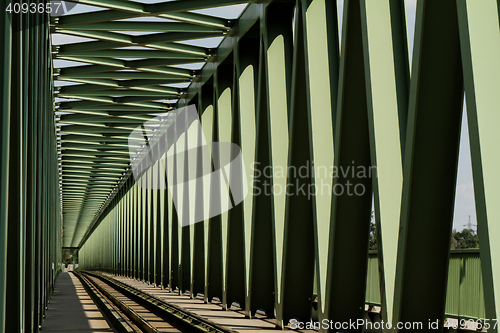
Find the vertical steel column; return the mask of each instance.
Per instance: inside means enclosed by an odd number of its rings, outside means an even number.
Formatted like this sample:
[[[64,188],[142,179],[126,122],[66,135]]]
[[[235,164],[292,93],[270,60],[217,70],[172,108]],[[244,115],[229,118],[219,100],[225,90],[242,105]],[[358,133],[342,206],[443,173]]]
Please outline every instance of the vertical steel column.
[[[236,110],[239,114],[235,118],[239,120],[238,128],[239,138],[246,174],[241,176],[247,181],[249,193],[242,203],[243,242],[242,243],[244,253],[243,254],[244,292],[245,300],[240,302],[240,306],[245,309],[246,316],[250,315],[247,312],[250,302],[250,266],[253,206],[254,202],[254,183],[253,162],[255,161],[256,145],[256,112],[258,85],[259,61],[260,38],[259,23],[258,21],[246,34],[239,42],[235,49],[235,62],[236,72],[235,76],[237,97],[234,102]],[[231,282],[228,282],[228,288],[231,288]]]
[[[23,97],[23,57],[27,57],[23,53],[23,20],[21,15],[13,14],[11,18],[12,38],[12,52],[17,56],[12,58],[11,73],[10,138],[9,159],[9,193],[7,257],[7,286],[6,299],[8,303],[5,314],[8,319],[5,323],[5,330],[11,332],[22,332],[24,328],[24,258],[24,231],[25,227],[24,212],[24,203],[22,185],[24,176],[22,166],[23,155],[22,157],[24,131],[22,127],[24,102]]]
[[[254,198],[252,222],[250,264],[249,279],[250,287],[248,292],[249,296],[246,301],[245,310],[246,317],[252,317],[258,309],[263,309],[266,313],[273,314],[274,310],[274,291],[275,271],[273,262],[273,258],[270,254],[274,253],[273,246],[273,232],[271,223],[268,222],[272,220],[272,202],[269,197],[262,194],[264,187],[263,181],[259,179],[265,167],[270,165],[270,139],[268,114],[269,110],[267,101],[268,97],[267,88],[265,53],[263,42],[261,38],[259,50],[258,82],[256,114],[256,143],[254,181],[254,189],[258,194],[254,192]]]
[[[144,274],[143,276],[144,268],[144,221],[143,212],[144,200],[142,192],[143,192],[143,176],[141,176],[137,182],[136,196],[137,218],[137,261],[138,265],[137,278],[140,281],[144,281]]]
[[[315,262],[314,253],[314,196],[318,189],[313,190],[312,181],[314,174],[310,169],[304,174],[298,170],[313,167],[310,163],[312,155],[312,133],[311,110],[308,92],[308,74],[305,38],[304,9],[301,2],[297,2],[295,10],[294,35],[294,44],[289,126],[289,146],[287,184],[284,189],[286,197],[283,251],[283,266],[277,268],[282,270],[281,275],[281,288],[276,310],[276,323],[279,328],[285,326],[291,318],[306,322],[310,319],[312,304]],[[298,190],[305,187],[304,191]]]
[[[7,278],[7,233],[9,186],[9,156],[10,134],[10,106],[11,84],[11,57],[12,47],[11,24],[8,12],[2,10],[0,24],[0,63],[2,66],[0,77],[0,88],[2,108],[1,129],[1,157],[0,190],[0,289],[0,328],[5,327],[6,319],[5,315],[6,307],[6,294],[7,290],[6,286]],[[8,1],[2,0],[1,2],[2,8],[6,8]]]
[[[226,279],[225,283],[226,289],[226,305],[229,309],[234,301],[243,308],[245,300],[245,255],[244,226],[243,204],[241,203],[234,206],[228,213],[226,263]],[[233,61],[229,67],[232,87],[232,94],[231,98],[232,112],[230,119],[231,135],[230,142],[241,148],[241,126],[238,79],[236,66],[240,63],[236,46],[233,50]],[[246,174],[242,174],[244,165],[238,163],[231,166],[228,177],[229,184],[239,184],[242,179],[246,179]],[[232,198],[244,198],[244,190],[243,186],[234,186],[230,188]],[[236,152],[232,150],[230,160],[234,161],[237,156],[233,156]],[[245,167],[249,167],[248,163]],[[251,124],[246,125],[251,127]]]
[[[221,301],[223,301],[222,295],[223,291],[223,265],[222,258],[223,254],[222,249],[222,224],[221,215],[215,214],[215,216],[210,217],[209,221],[208,242],[208,279],[207,283],[208,287],[207,295],[209,303],[216,297]],[[218,72],[214,72],[213,109],[212,137],[207,139],[212,142],[216,142],[220,141],[219,136],[219,116]],[[210,183],[210,198],[221,198],[221,181],[218,173],[212,173]],[[210,200],[210,211],[220,212],[221,206],[221,199],[217,200]],[[218,151],[212,149],[212,160],[214,164],[220,159]]]
[[[149,236],[149,222],[150,224],[148,204],[149,203],[148,190],[148,186],[149,174],[148,170],[142,175],[142,181],[141,185],[142,187],[141,191],[142,193],[141,197],[142,201],[142,216],[143,222],[142,224],[143,234],[143,281],[147,283],[149,282]],[[145,169],[149,166],[145,166],[144,169]],[[147,163],[144,160],[143,163]]]
[[[218,66],[215,78],[216,110],[217,128],[218,142],[231,142],[232,138],[233,112],[234,112],[233,103],[233,76],[234,72],[233,65],[233,55],[231,54]],[[217,294],[221,301],[224,309],[228,308],[227,291],[227,271],[229,264],[227,260],[228,250],[228,235],[229,211],[234,209],[228,195],[229,188],[227,182],[231,175],[224,172],[214,185],[215,185],[220,194],[218,195],[221,214],[218,220],[220,219],[220,226],[215,227],[220,229],[220,234],[216,235],[217,243],[212,245],[216,247],[221,247],[215,251],[220,253],[221,279],[220,286],[220,290]],[[221,162],[224,161],[224,155],[231,153],[221,145],[220,148],[214,155],[214,167],[223,170],[224,167]],[[233,214],[238,214],[234,210]]]
[[[132,176],[127,182],[127,188],[126,211],[126,269],[126,277],[132,278],[133,274],[133,264],[132,260],[133,256],[132,247],[133,246],[132,239],[132,235],[133,231],[132,226],[133,221],[132,206],[133,181]]]
[[[500,76],[500,64],[498,56],[500,51],[499,14],[500,6],[497,0],[487,0],[479,2],[461,0],[457,1],[460,31],[460,41],[464,75],[471,152],[479,238],[481,243],[480,250],[486,312],[486,319],[500,319],[500,251],[498,239],[500,232],[499,224],[500,216],[500,180],[498,176],[498,147],[500,143],[500,136],[498,128],[500,121],[498,109],[499,102]],[[498,332],[498,328],[491,327],[488,331]]]
[[[455,195],[463,95],[463,78],[456,1],[449,0],[436,2],[430,1],[417,2],[417,9],[412,76],[410,88],[407,136],[403,170],[404,176],[403,182],[400,230],[399,234],[393,322],[421,322],[425,324],[439,320],[439,332],[443,330],[448,264]],[[422,241],[425,237],[427,246],[422,247]]]
[[[265,182],[269,182],[269,187],[264,186],[264,192],[260,196],[267,196],[272,203],[271,208],[272,212],[273,266],[275,274],[274,282],[275,312],[266,311],[266,315],[273,318],[281,306],[283,257],[284,235],[285,230],[287,170],[289,159],[289,129],[291,102],[293,47],[293,22],[295,1],[287,1],[285,2],[274,2],[269,5],[266,10],[262,32],[263,33],[266,88],[268,96],[267,103],[268,109],[270,156],[270,169],[271,173],[269,177],[269,170],[264,170],[262,177]]]
[[[204,221],[201,220],[205,211],[204,204],[204,187],[205,185],[202,177],[204,176],[204,168],[203,153],[209,146],[203,147],[203,142],[204,134],[202,130],[201,133],[197,133],[197,146],[202,148],[197,151],[197,159],[196,168],[194,168],[195,176],[197,180],[195,186],[195,193],[194,197],[196,210],[193,217],[198,221],[192,228],[193,232],[192,243],[192,252],[191,297],[195,298],[198,293],[204,293],[205,277],[204,271],[205,267]],[[192,103],[196,106],[199,119],[202,119],[202,104],[201,89],[199,89],[195,97],[193,98]]]
[[[156,221],[155,206],[154,185],[153,187],[155,176],[155,161],[151,160],[152,165],[148,166],[149,167],[147,171],[148,183],[147,187],[148,199],[148,242],[149,246],[148,250],[149,254],[148,273],[148,284],[155,284],[155,227]],[[155,146],[150,149],[154,150]]]
[[[199,227],[198,218],[202,212],[198,207],[202,205],[203,193],[200,189],[200,184],[202,180],[197,178],[203,175],[201,171],[203,167],[201,159],[202,155],[201,147],[203,146],[201,125],[199,121],[198,94],[188,104],[187,100],[185,106],[192,108],[198,112],[192,116],[188,115],[188,123],[187,127],[189,132],[188,137],[188,144],[191,152],[188,152],[187,169],[188,174],[187,177],[189,192],[189,200],[188,202],[189,210],[189,274],[186,280],[187,285],[185,289],[189,288],[190,298],[196,297],[196,293],[193,288],[194,279],[195,251],[200,248],[195,243],[195,228]],[[196,147],[196,152],[193,153],[192,147]],[[198,245],[204,245],[202,243]]]
[[[25,275],[27,280],[25,284],[25,305],[29,310],[25,317],[25,330],[28,332],[34,332],[38,331],[38,327],[34,309],[36,309],[35,288],[35,280],[36,278],[34,265],[35,261],[35,243],[36,205],[37,195],[36,188],[37,176],[36,172],[37,168],[36,159],[36,107],[35,99],[31,97],[28,101],[26,117],[27,127],[27,149],[26,153],[27,163],[26,172],[27,176],[26,201],[27,199],[26,212],[26,248]],[[28,32],[28,38],[25,39],[24,54],[30,54],[31,50],[36,49],[36,16],[29,16],[25,23],[24,29]],[[33,57],[25,57],[26,64],[25,65],[27,75],[24,90],[27,96],[35,96],[37,95],[36,79],[33,66]],[[56,204],[60,205],[59,200]]]
[[[342,45],[341,50],[338,97],[335,126],[334,140],[335,162],[331,214],[329,247],[330,247],[325,310],[326,318],[335,322],[343,322],[363,318],[368,251],[368,238],[372,197],[371,179],[357,177],[357,172],[363,169],[366,175],[370,169],[370,158],[368,128],[368,121],[362,41],[361,17],[359,1],[346,1],[344,5]]]
[[[176,180],[182,180],[183,184],[177,188],[183,189],[178,194],[178,198],[177,205],[181,206],[178,211],[178,216],[182,216],[181,223],[179,223],[179,293],[182,294],[190,287],[190,254],[191,250],[190,241],[190,236],[191,224],[183,225],[186,221],[190,221],[189,188],[189,156],[188,152],[189,142],[189,122],[187,109],[183,109],[181,115],[181,120],[178,115],[175,124],[177,133],[175,134],[180,138],[175,142],[179,149],[176,154],[177,158],[177,175]],[[181,137],[180,133],[183,133]]]
[[[162,196],[160,196],[162,203],[162,218],[161,220],[162,228],[162,288],[166,289],[169,286],[171,273],[170,272],[170,225],[171,215],[170,211],[171,197],[169,190],[167,186],[167,171],[168,166],[166,162],[167,150],[167,137],[166,134],[162,141],[163,149],[165,153],[162,157],[161,163],[161,167],[160,171],[165,179],[165,189],[161,191]]]
[[[180,252],[179,248],[181,243],[180,232],[181,234],[178,217],[178,207],[173,202],[178,199],[178,195],[177,187],[175,187],[171,194],[172,198],[171,211],[172,211],[171,224],[171,228],[170,267],[170,272],[171,276],[169,285],[170,291],[174,291],[180,285],[179,276],[180,256]],[[167,164],[172,167],[166,172],[171,172],[170,179],[178,179],[177,172],[177,158],[176,129],[174,125],[173,130],[168,132],[167,142],[172,144],[167,155],[172,156],[172,162]]]
[[[41,101],[39,109],[41,113],[41,125],[40,156],[42,160],[40,173],[42,177],[40,190],[41,196],[40,200],[41,206],[40,211],[41,215],[40,224],[40,250],[41,254],[40,267],[41,272],[40,275],[41,280],[40,289],[40,301],[41,311],[39,312],[41,325],[45,316],[48,300],[47,289],[49,277],[48,264],[48,245],[47,241],[48,205],[47,199],[48,197],[48,170],[46,162],[45,164],[44,152],[48,151],[47,135],[48,131],[48,117],[46,111],[47,97],[46,99],[47,87],[46,83],[50,81],[47,75],[45,59],[46,55],[45,48],[47,45],[47,35],[45,31],[45,25],[46,23],[44,15],[40,15],[41,28],[39,37],[40,39],[40,47],[38,53],[38,65],[41,69],[39,75],[40,79]]]
[[[204,150],[204,154],[210,155],[203,157],[210,160],[210,170],[203,170],[204,175],[208,174],[212,172],[212,166],[211,145],[213,141],[214,106],[214,98],[213,77],[201,88],[200,106],[202,130],[208,146],[208,152]],[[203,285],[204,303],[209,302],[209,285],[210,263],[209,249],[210,237],[210,219],[203,220],[203,260],[204,264],[203,277]],[[210,210],[211,200],[211,177],[207,177],[207,180],[203,182],[203,208],[205,212]]]
[[[118,209],[119,217],[118,221],[119,231],[118,235],[119,241],[119,246],[118,250],[119,252],[118,263],[119,275],[122,276],[124,275],[124,269],[125,263],[124,258],[125,244],[124,225],[124,221],[125,199],[124,201],[125,193],[125,188],[123,185],[120,189],[119,196],[119,211]]]
[[[166,205],[165,198],[167,191],[168,191],[165,165],[166,149],[166,143],[164,135],[159,141],[158,146],[159,151],[163,153],[158,160],[158,171],[157,178],[158,176],[157,186],[158,190],[157,197],[157,245],[156,249],[157,255],[157,285],[162,288],[165,286],[165,281],[164,276],[166,272],[164,262],[169,260],[166,258],[164,248],[166,243],[165,234],[165,229],[167,226],[166,222],[165,205]]]
[[[42,180],[43,176],[42,172],[43,168],[43,150],[41,138],[42,138],[42,116],[39,111],[39,107],[42,103],[42,82],[40,60],[38,53],[41,47],[41,35],[43,28],[40,15],[34,15],[35,19],[33,30],[34,30],[34,41],[32,54],[36,55],[32,61],[34,78],[33,85],[38,93],[34,97],[35,116],[34,120],[36,129],[35,135],[35,156],[37,168],[36,173],[40,177],[36,177],[35,191],[37,196],[43,195],[43,191]],[[42,212],[41,214],[42,200],[36,200],[35,203],[35,248],[35,258],[34,263],[36,280],[35,281],[35,295],[34,297],[36,301],[35,314],[36,319],[34,325],[37,329],[42,322],[42,314],[43,309],[41,297],[42,279],[42,257],[41,236]]]
[[[161,184],[161,180],[166,178],[161,176],[161,162],[159,157],[155,164],[155,171],[153,188],[154,194],[155,208],[153,212],[155,219],[155,275],[154,282],[156,286],[161,287],[162,285],[162,234],[163,203],[162,198],[160,192],[164,191],[163,186],[164,188],[165,184]],[[164,140],[160,140],[156,147],[157,151],[161,152],[165,151]]]
[[[328,261],[329,237],[331,214],[332,192],[333,178],[331,174],[334,161],[334,126],[336,115],[339,69],[339,42],[337,12],[336,1],[314,0],[301,1],[304,22],[307,71],[307,82],[310,111],[310,121],[312,129],[311,137],[312,149],[310,169],[313,176],[313,185],[317,195],[312,197],[314,206],[313,215],[315,247],[315,289],[318,300],[318,316],[320,321],[326,318],[325,312]]]
[[[139,184],[140,180],[138,178],[133,186],[133,194],[132,198],[133,208],[133,230],[132,228],[133,236],[133,253],[134,279],[139,280],[140,264],[140,217],[139,213],[140,209],[139,188]]]
[[[114,262],[111,262],[109,269],[117,275],[121,275],[121,264],[122,266],[121,257],[122,240],[121,235],[121,217],[122,201],[120,200],[123,190],[121,187],[117,191],[115,199],[115,204],[112,211],[112,217],[110,225],[112,232],[110,236],[113,240],[113,242],[110,242],[110,253],[114,253]]]
[[[373,2],[362,0],[361,5],[363,48],[368,108],[371,156],[372,166],[377,167],[377,173],[373,180],[375,215],[378,233],[377,242],[379,264],[382,311],[382,319],[386,322],[392,322],[395,277],[401,202],[401,195],[403,178],[402,159],[406,129],[409,73],[404,10],[404,3],[396,1],[383,1]]]

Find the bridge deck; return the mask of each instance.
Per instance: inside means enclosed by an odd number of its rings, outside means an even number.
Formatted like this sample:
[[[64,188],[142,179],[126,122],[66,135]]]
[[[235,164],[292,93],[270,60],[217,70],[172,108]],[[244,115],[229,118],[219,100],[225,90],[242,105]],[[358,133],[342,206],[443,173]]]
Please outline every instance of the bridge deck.
[[[60,274],[56,283],[53,296],[51,298],[42,327],[44,333],[78,332],[83,333],[94,333],[117,332],[113,329],[111,329],[108,323],[96,305],[90,297],[77,277],[72,274],[66,272]]]
[[[256,331],[266,333],[274,333],[277,331],[275,327],[274,320],[257,315],[257,318],[247,319],[244,314],[243,309],[232,306],[229,311],[223,311],[220,303],[216,301],[205,304],[201,296],[191,299],[189,295],[183,295],[153,286],[144,282],[129,278],[103,273],[121,282],[129,285],[172,304],[176,305],[219,324],[238,332],[243,332]],[[316,332],[311,330],[293,330],[296,332]]]

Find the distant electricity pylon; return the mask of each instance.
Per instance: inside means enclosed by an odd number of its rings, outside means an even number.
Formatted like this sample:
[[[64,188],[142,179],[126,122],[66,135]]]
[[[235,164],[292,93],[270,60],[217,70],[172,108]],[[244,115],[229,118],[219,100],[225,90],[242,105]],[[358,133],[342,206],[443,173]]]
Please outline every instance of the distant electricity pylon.
[[[472,229],[477,232],[477,224],[472,224],[471,221],[471,217],[469,214],[469,217],[468,222],[469,223],[462,225],[467,227],[467,229]]]

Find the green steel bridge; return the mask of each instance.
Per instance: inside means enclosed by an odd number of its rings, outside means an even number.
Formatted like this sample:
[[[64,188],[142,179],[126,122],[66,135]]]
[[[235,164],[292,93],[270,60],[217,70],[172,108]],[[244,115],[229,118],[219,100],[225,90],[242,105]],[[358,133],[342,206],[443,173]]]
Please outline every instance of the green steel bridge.
[[[498,171],[500,139],[500,2],[493,0],[418,0],[412,54],[410,58],[404,0],[344,0],[341,12],[333,0],[188,0],[166,1],[91,0],[67,1],[99,8],[89,12],[71,12],[58,16],[47,13],[51,5],[39,0],[14,1],[0,0],[1,176],[0,191],[0,332],[38,332],[43,326],[46,310],[58,276],[63,270],[62,248],[77,248],[80,270],[104,272],[141,281],[182,294],[201,295],[207,304],[217,299],[227,311],[236,301],[249,319],[259,311],[282,329],[293,319],[304,322],[327,320],[341,323],[366,317],[365,305],[380,307],[381,320],[395,324],[424,322],[424,331],[442,332],[446,318],[500,320],[500,175]],[[450,251],[462,113],[466,102],[480,250]],[[219,156],[212,143],[229,142],[240,148],[245,167],[224,166],[226,181],[199,182],[200,166],[206,157],[213,176]],[[173,137],[153,135],[167,117],[189,109],[196,106],[196,119],[180,118],[186,131]],[[246,4],[236,20],[215,15],[220,6]],[[376,223],[377,251],[369,251],[368,245],[372,206]],[[236,202],[239,190],[227,186],[228,178],[243,177],[246,196]],[[76,42],[53,46],[53,33],[77,38]],[[191,42],[219,38],[217,48]],[[181,179],[172,191],[165,174]],[[130,138],[136,128],[144,135],[136,142]],[[78,66],[54,66],[55,62],[75,62]],[[222,191],[230,191],[231,198],[221,203]],[[190,126],[198,124],[201,130],[191,136]],[[211,148],[188,151],[192,144]],[[437,321],[439,328],[430,330],[426,324]],[[389,331],[422,331],[404,328]]]

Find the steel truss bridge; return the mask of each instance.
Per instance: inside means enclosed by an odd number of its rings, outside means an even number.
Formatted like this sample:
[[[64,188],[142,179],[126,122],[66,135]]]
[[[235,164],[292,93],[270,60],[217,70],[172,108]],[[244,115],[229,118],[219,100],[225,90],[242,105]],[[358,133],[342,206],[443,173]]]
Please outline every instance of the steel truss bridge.
[[[404,0],[345,0],[340,14],[335,0],[265,0],[261,1],[183,0],[153,3],[119,0],[81,0],[77,3],[101,8],[97,11],[51,17],[46,13],[15,14],[3,10],[11,1],[2,0],[0,27],[1,156],[0,207],[0,324],[5,332],[38,331],[61,264],[61,247],[79,248],[79,268],[130,277],[183,293],[202,294],[207,303],[217,297],[227,309],[236,301],[250,318],[259,309],[283,328],[292,318],[309,322],[314,304],[316,318],[343,322],[362,317],[368,289],[377,293],[383,320],[394,323],[440,321],[441,332],[450,291],[451,266],[450,249],[464,93],[468,120],[481,259],[474,272],[480,276],[468,301],[483,307],[485,319],[500,319],[500,178],[498,170],[500,139],[500,40],[499,3],[494,0],[418,0],[413,49],[410,62]],[[176,191],[145,185],[158,183],[165,171],[188,177],[198,174],[196,158],[204,159],[201,152],[188,160],[179,146],[174,171],[168,170],[168,137],[152,148],[148,132],[136,145],[128,139],[133,130],[188,105],[195,105],[206,142],[230,142],[240,147],[247,168],[245,174],[251,193],[230,210],[182,227],[179,216],[194,216],[189,201],[209,211],[222,188],[195,182]],[[237,4],[248,4],[238,19],[226,19],[194,10]],[[373,201],[378,251],[371,262],[377,265],[367,285],[369,231]],[[157,158],[138,160],[142,173],[134,174],[128,149],[133,146],[155,149]],[[267,186],[286,188],[288,184],[326,190],[288,196],[285,191],[253,195]],[[266,185],[261,177],[265,170],[299,168],[312,166],[306,176],[292,177],[271,172]],[[84,42],[52,46],[52,33],[87,38]],[[223,41],[215,48],[197,46],[187,41],[220,37]],[[357,183],[363,194],[347,195],[334,190]],[[78,61],[79,66],[54,68],[53,60]],[[358,170],[338,177],[324,170]],[[359,169],[377,169],[371,177],[358,175]],[[229,176],[241,174],[241,168],[232,168]],[[200,138],[185,136],[183,145]],[[196,63],[204,63],[201,69],[188,69]],[[28,1],[37,6],[46,2]]]

